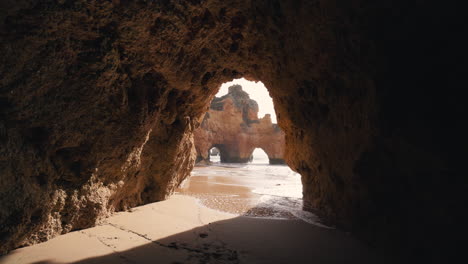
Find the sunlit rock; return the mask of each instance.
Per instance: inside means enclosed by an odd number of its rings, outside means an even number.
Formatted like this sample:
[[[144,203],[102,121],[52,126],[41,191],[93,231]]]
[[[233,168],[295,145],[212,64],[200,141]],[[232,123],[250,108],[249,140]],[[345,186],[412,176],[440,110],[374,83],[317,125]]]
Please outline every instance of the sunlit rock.
[[[262,148],[267,154],[271,164],[284,164],[284,151],[285,143],[284,134],[277,124],[272,124],[271,118],[269,114],[260,119],[258,117],[258,105],[254,100],[250,99],[248,94],[242,90],[241,85],[235,85],[230,87],[227,95],[213,100],[209,110],[205,115],[200,127],[194,131],[194,140],[197,153],[197,161],[209,161],[209,151],[212,147],[216,147],[220,152],[220,156],[221,162],[232,163],[245,163],[249,161],[255,148]]]

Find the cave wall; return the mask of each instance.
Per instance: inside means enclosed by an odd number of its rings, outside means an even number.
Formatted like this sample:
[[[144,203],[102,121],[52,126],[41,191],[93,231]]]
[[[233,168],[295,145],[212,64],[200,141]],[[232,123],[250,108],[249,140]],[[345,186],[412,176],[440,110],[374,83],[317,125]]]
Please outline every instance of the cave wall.
[[[286,134],[286,159],[290,167],[302,174],[307,209],[316,210],[327,220],[393,252],[421,256],[429,251],[435,256],[443,250],[448,233],[436,230],[430,237],[425,231],[436,223],[451,227],[462,208],[463,160],[467,134],[462,122],[466,108],[460,87],[467,68],[460,65],[466,60],[465,42],[460,40],[464,23],[462,9],[450,4],[415,1],[272,1],[220,1],[210,0],[172,1],[118,1],[21,0],[1,2],[0,11],[0,247],[2,253],[16,247],[42,241],[68,231],[91,226],[113,211],[165,198],[182,179],[187,177],[195,158],[192,133],[199,124],[220,84],[242,76],[264,82],[274,101],[279,124]]]
[[[271,116],[267,114],[259,120],[258,115],[259,107],[256,101],[251,99],[247,93],[242,90],[242,86],[238,85],[234,85],[228,88],[228,93],[221,97],[215,97],[210,105],[210,109],[206,112],[200,125],[194,132],[194,141],[197,154],[197,162],[209,162],[209,151],[212,147],[217,146],[221,149],[220,158],[221,162],[226,163],[246,163],[250,161],[255,148],[262,148],[267,154],[271,164],[284,164],[285,134],[277,125],[272,123]]]

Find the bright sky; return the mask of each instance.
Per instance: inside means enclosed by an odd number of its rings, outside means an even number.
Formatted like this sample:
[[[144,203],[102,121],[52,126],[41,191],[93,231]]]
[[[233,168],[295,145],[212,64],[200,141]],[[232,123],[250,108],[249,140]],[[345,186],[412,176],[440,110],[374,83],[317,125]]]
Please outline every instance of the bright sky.
[[[239,79],[236,79],[230,82],[225,83],[221,85],[220,91],[216,94],[216,97],[220,97],[228,93],[228,87],[237,84],[241,85],[244,91],[248,93],[251,99],[255,100],[259,106],[259,111],[258,115],[261,119],[266,113],[270,114],[273,123],[277,123],[276,116],[274,108],[272,99],[269,94],[268,91],[262,82],[255,82],[249,81],[243,78]]]

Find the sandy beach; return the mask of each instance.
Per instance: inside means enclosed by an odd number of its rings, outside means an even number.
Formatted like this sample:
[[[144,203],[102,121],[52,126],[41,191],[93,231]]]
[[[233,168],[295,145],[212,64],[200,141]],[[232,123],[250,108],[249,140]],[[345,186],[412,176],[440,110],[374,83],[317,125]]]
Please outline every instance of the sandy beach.
[[[11,263],[25,264],[29,263],[40,264],[73,263],[87,264],[96,263],[166,263],[170,264],[193,263],[266,263],[384,263],[383,259],[377,257],[372,250],[362,243],[341,231],[322,225],[317,217],[311,213],[302,211],[301,185],[299,176],[286,166],[271,166],[266,164],[232,165],[197,166],[190,177],[168,200],[134,208],[130,211],[116,213],[96,227],[72,232],[55,238],[43,243],[18,249],[0,258],[0,264]]]
[[[220,212],[203,206],[194,198],[181,195],[173,195],[170,199],[136,208],[129,212],[118,212],[101,225],[88,229],[72,232],[43,243],[15,250],[0,259],[0,263],[33,263],[37,264],[68,263],[169,263],[173,264],[180,263],[381,263],[366,246],[340,231],[318,227],[300,220],[282,220],[246,217]]]

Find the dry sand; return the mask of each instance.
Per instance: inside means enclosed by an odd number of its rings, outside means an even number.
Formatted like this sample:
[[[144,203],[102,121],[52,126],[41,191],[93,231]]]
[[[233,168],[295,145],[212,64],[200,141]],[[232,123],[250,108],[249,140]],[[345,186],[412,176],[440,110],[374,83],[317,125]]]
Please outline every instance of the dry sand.
[[[40,244],[18,249],[0,258],[0,263],[130,263],[305,263],[383,263],[382,259],[378,259],[369,248],[351,237],[337,230],[318,227],[299,220],[281,220],[245,217],[218,211],[202,206],[195,198],[181,195],[174,195],[168,200],[135,208],[130,212],[120,212],[107,219],[106,223],[96,227],[69,233]]]

